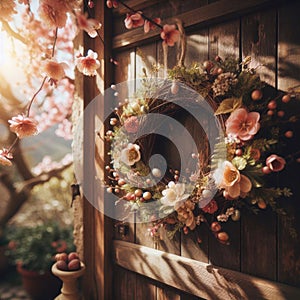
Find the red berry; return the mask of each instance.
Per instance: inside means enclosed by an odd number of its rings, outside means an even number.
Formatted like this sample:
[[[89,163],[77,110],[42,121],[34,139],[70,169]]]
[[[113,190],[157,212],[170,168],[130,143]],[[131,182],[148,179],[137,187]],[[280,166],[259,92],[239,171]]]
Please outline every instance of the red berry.
[[[90,8],[94,8],[94,2],[90,0],[88,2],[89,9]]]
[[[257,101],[262,99],[263,95],[262,91],[257,89],[255,90],[251,93],[251,97],[253,101]]]
[[[265,166],[262,168],[262,172],[265,174],[270,174],[271,173],[271,169],[267,166]]]
[[[79,257],[77,253],[75,252],[71,252],[70,254],[69,252],[68,258],[69,262],[75,259],[79,259]]]
[[[243,152],[242,149],[236,149],[235,151],[235,155],[238,156],[242,156]]]
[[[274,111],[272,110],[268,110],[267,113],[268,116],[270,116],[274,115]]]
[[[277,105],[277,104],[275,100],[271,100],[268,104],[268,108],[272,110],[275,109],[276,109]]]
[[[281,110],[277,112],[278,117],[283,117],[285,114],[286,113],[282,110]]]
[[[217,232],[221,230],[221,226],[219,222],[213,222],[211,225],[211,229],[213,232]]]
[[[282,102],[287,103],[291,100],[291,96],[288,94],[284,95],[282,98]]]
[[[73,259],[73,260],[69,262],[68,267],[69,271],[76,271],[80,269],[80,260],[78,259]]]
[[[227,233],[225,232],[219,232],[217,235],[218,240],[222,243],[227,243],[229,239],[229,237]]]
[[[294,137],[293,136],[293,131],[286,131],[285,133],[285,137],[290,138]]]
[[[214,66],[214,63],[211,61],[206,61],[203,63],[203,67],[209,72]]]

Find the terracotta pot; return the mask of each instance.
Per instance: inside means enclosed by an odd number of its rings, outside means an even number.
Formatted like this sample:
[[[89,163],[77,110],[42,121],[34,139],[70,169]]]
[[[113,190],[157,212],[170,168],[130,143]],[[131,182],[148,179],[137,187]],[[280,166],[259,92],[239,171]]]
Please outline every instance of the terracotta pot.
[[[60,292],[62,285],[62,281],[58,278],[53,275],[50,271],[43,274],[39,274],[38,272],[34,271],[30,271],[23,269],[21,265],[18,265],[17,268],[18,273],[21,275],[22,280],[22,284],[25,290],[28,294],[33,300],[53,300]]]

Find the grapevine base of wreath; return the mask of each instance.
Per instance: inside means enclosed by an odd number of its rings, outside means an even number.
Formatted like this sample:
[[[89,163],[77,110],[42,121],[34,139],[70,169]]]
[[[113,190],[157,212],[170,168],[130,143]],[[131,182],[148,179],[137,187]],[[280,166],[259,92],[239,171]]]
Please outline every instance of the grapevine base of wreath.
[[[144,78],[136,84],[141,88],[127,99],[121,99],[118,86],[112,86],[116,97],[122,103],[110,117],[110,128],[105,134],[110,146],[111,165],[106,167],[107,175],[107,191],[115,196],[116,210],[120,212],[119,220],[124,221],[135,213],[135,222],[150,222],[153,226],[149,234],[154,237],[159,237],[159,228],[164,227],[168,232],[168,236],[172,238],[177,231],[182,230],[185,234],[199,226],[207,226],[221,243],[228,244],[230,239],[228,235],[222,228],[222,223],[238,221],[245,208],[257,213],[270,207],[279,214],[285,213],[280,207],[281,198],[289,197],[292,193],[289,187],[280,187],[276,184],[278,174],[297,159],[297,150],[289,146],[293,141],[293,129],[297,120],[295,113],[297,107],[296,92],[293,88],[287,93],[278,91],[262,82],[254,70],[248,68],[249,58],[240,63],[234,59],[216,57],[215,61],[206,61],[201,64],[196,64],[189,68],[178,66],[168,72],[168,79]],[[291,234],[296,234],[291,227]]]

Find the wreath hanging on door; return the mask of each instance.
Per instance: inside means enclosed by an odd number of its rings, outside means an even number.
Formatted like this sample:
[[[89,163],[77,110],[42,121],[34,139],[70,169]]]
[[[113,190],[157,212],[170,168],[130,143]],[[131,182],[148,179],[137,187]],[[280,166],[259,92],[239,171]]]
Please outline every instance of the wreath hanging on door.
[[[297,119],[290,107],[296,104],[295,91],[291,89],[288,93],[272,90],[262,82],[253,69],[248,68],[250,57],[240,63],[234,59],[216,57],[215,61],[207,61],[201,64],[196,64],[189,69],[183,66],[178,66],[168,72],[169,79],[159,83],[146,78],[143,80],[144,86],[141,91],[123,105],[110,120],[112,127],[107,133],[106,138],[111,142],[111,166],[107,168],[111,179],[108,191],[119,194],[121,199],[126,200],[131,210],[136,212],[147,222],[152,221],[153,226],[149,233],[154,237],[158,237],[159,227],[164,226],[168,231],[170,238],[179,230],[188,233],[204,223],[209,225],[211,230],[220,242],[229,244],[229,235],[222,230],[222,222],[239,220],[242,211],[245,207],[257,213],[269,206],[280,215],[286,213],[280,207],[277,200],[291,195],[290,189],[286,187],[278,188],[271,176],[280,172],[297,158],[292,153],[286,154],[285,146],[293,137],[292,125]],[[206,156],[201,152],[189,154],[196,162],[196,169],[184,171],[182,177],[180,171],[169,166],[162,172],[158,164],[149,166],[149,159],[154,153],[155,137],[144,135],[143,127],[151,128],[146,132],[155,132],[161,119],[148,120],[147,116],[157,114],[174,117],[183,108],[192,111],[203,102],[193,95],[193,91],[201,95],[214,111],[223,132],[216,143],[213,152]],[[191,90],[192,96],[187,95]]]

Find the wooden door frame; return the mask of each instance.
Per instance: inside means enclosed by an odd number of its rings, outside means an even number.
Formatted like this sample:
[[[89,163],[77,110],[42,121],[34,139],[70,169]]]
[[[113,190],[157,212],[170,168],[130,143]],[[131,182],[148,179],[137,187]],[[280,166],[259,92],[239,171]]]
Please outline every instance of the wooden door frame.
[[[113,226],[112,220],[96,209],[90,202],[98,203],[102,200],[95,197],[104,197],[104,193],[96,195],[94,192],[93,199],[88,200],[84,196],[83,205],[83,231],[84,261],[86,265],[86,271],[82,281],[84,299],[94,300],[95,299],[113,299],[112,295],[113,291],[112,252]],[[96,96],[103,93],[112,83],[112,64],[109,56],[111,52],[112,30],[112,12],[107,8],[105,0],[93,0],[95,5],[93,11],[95,15],[91,16],[103,24],[99,32],[103,41],[105,40],[105,45],[99,38],[91,39],[86,33],[84,37],[84,54],[90,49],[98,53],[98,58],[101,64],[98,75],[94,77],[84,77],[83,87],[84,109],[91,103]],[[84,118],[83,159],[84,168],[83,173],[84,178],[95,178],[96,174],[95,157],[91,156],[91,147],[99,147],[100,151],[98,152],[100,160],[97,161],[97,176],[104,180],[104,167],[106,164],[106,147],[105,143],[100,141],[101,144],[95,145],[95,119],[90,117]],[[97,112],[105,112],[105,102],[97,101]],[[89,188],[92,191],[96,191],[95,181],[91,180]],[[102,133],[106,130],[102,128]]]
[[[142,259],[151,264],[152,259],[160,259],[162,264],[168,262],[172,269],[177,268],[180,263],[188,269],[198,270],[199,277],[196,281],[200,284],[205,283],[212,286],[218,286],[220,278],[226,286],[236,280],[251,294],[251,289],[246,283],[250,281],[255,282],[256,286],[268,296],[272,297],[294,295],[300,295],[299,289],[255,277],[190,260],[186,258],[164,253],[157,250],[120,241],[113,242],[113,221],[94,208],[87,199],[84,199],[83,211],[84,227],[84,258],[87,268],[83,281],[83,287],[85,299],[113,299],[113,261],[120,266],[167,284],[171,283],[155,272],[145,272],[138,268],[141,264]],[[101,68],[99,74],[102,80],[96,84],[96,78],[84,77],[84,107],[86,107],[97,94],[109,87],[112,82],[113,66],[109,61],[107,54],[111,53],[112,49],[117,51],[147,40],[155,40],[159,38],[159,31],[154,31],[146,36],[138,28],[112,38],[112,23],[113,19],[111,11],[106,8],[106,0],[95,0],[95,18],[102,23],[102,37],[106,42],[104,46],[98,39],[85,38],[84,42],[85,54],[88,49],[96,50],[101,60]],[[202,27],[264,7],[269,7],[287,2],[283,0],[274,1],[270,0],[221,0],[221,1],[207,5],[198,9],[192,13],[186,13],[178,17],[185,22],[186,28]],[[93,119],[84,120],[85,132],[90,132],[84,136],[84,160],[86,176],[91,176],[90,172],[94,169],[94,157],[90,157],[90,147],[95,144],[95,129]],[[179,284],[174,286],[190,293],[195,293],[196,285],[188,287]],[[107,152],[103,142],[101,157],[103,162],[102,169],[103,171]],[[195,294],[200,297],[209,297],[206,291],[198,289]],[[127,1],[134,2],[137,8],[146,2],[142,0]],[[104,111],[105,102],[99,105],[99,111]],[[206,279],[213,272],[219,276],[212,276]],[[96,190],[93,181],[90,188]],[[126,260],[121,258],[126,252]],[[222,272],[228,276],[221,276]],[[136,261],[139,256],[140,260]]]

